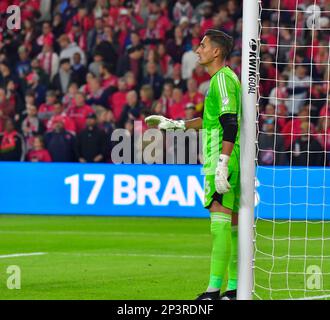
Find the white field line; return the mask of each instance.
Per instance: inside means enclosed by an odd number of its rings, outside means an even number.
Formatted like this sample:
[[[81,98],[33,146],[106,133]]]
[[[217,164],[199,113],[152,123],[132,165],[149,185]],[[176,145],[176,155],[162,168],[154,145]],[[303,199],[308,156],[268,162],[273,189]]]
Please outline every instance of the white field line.
[[[71,252],[73,253],[65,252],[52,252],[55,254],[67,255],[82,256],[116,256],[145,257],[149,257],[170,258],[178,258],[199,259],[208,259],[211,257],[208,255],[192,255],[170,254],[159,254],[137,253],[110,253],[112,252],[106,253],[79,253]],[[295,257],[290,257],[290,260],[300,260],[304,261],[306,259],[298,257],[294,258]],[[264,257],[256,260],[272,260],[272,258],[271,258]],[[313,259],[318,260],[321,258],[309,258],[309,260]],[[330,260],[330,256],[329,258],[323,258],[323,260]]]
[[[56,231],[52,230],[48,231],[22,231],[4,230],[0,230],[0,235],[3,234],[41,234],[64,235],[100,235],[105,236],[103,235],[114,236],[155,236],[160,237],[158,236],[167,237],[178,237],[178,234],[172,233],[159,233],[137,232],[123,232],[101,231]],[[208,234],[184,234],[180,233],[180,236],[203,237],[212,237]]]
[[[209,256],[205,255],[190,255],[170,254],[157,254],[129,253],[78,253],[58,252],[54,252],[52,253],[61,255],[82,256],[110,256],[131,257],[146,257],[167,258],[179,258],[194,259],[209,258]]]
[[[30,253],[18,253],[12,254],[0,255],[0,259],[7,258],[21,257],[32,256],[36,256],[45,255],[48,253],[44,252],[34,252]]]
[[[330,293],[329,295],[317,296],[308,297],[293,299],[294,300],[319,300],[323,299],[330,298]]]

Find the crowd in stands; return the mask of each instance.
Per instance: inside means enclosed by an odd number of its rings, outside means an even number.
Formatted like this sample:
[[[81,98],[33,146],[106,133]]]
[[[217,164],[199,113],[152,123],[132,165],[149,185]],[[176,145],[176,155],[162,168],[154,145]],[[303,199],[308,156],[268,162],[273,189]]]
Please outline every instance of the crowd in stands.
[[[133,136],[134,121],[142,121],[149,114],[159,114],[175,119],[188,119],[202,115],[204,97],[208,88],[210,77],[204,68],[197,64],[197,57],[194,53],[205,31],[210,28],[221,30],[233,36],[235,45],[226,63],[241,77],[242,25],[242,1],[232,0],[199,1],[195,0],[138,0],[134,1],[114,0],[0,0],[0,121],[0,161],[73,162],[111,162],[111,134],[117,128],[124,128]],[[330,135],[329,86],[329,20],[322,20],[322,27],[328,32],[308,29],[306,8],[315,0],[282,0],[279,12],[277,0],[263,0],[263,7],[273,9],[262,11],[262,24],[260,54],[259,144],[258,161],[264,165],[329,165]],[[11,30],[6,27],[7,17],[6,8],[13,4],[21,8],[21,29]],[[325,10],[328,1],[318,0],[317,4]],[[280,20],[282,28],[275,28]]]

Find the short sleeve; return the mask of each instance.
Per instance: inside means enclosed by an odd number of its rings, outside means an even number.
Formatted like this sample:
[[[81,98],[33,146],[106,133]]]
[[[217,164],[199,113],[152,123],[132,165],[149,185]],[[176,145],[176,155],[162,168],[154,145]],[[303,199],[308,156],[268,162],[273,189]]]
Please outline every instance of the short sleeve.
[[[234,83],[232,79],[231,79],[222,72],[221,72],[216,75],[216,80],[214,85],[217,99],[217,103],[219,106],[219,116],[220,116],[226,113],[238,113],[238,110],[236,94],[236,88]]]

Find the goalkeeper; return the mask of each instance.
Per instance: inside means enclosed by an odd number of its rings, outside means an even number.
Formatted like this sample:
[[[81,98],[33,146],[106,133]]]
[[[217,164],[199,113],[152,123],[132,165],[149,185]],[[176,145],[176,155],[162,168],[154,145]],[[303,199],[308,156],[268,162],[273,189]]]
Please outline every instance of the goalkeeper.
[[[205,66],[211,77],[210,86],[205,98],[203,118],[196,118],[188,121],[168,119],[162,116],[149,116],[145,120],[149,127],[157,125],[159,129],[203,129],[203,148],[205,183],[205,193],[204,206],[210,211],[212,247],[209,284],[205,292],[198,296],[198,300],[236,299],[237,279],[237,227],[240,191],[240,148],[239,141],[241,106],[241,86],[236,74],[224,64],[232,48],[233,41],[231,37],[220,31],[209,28],[196,51],[199,64]],[[220,291],[227,272],[228,273],[227,290],[220,296]]]

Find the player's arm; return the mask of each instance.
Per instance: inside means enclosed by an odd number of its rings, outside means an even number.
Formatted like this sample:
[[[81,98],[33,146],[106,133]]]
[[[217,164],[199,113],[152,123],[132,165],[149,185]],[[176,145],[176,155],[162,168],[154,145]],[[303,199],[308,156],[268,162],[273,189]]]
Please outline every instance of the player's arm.
[[[237,134],[238,129],[238,125],[237,114],[231,113],[226,113],[221,115],[219,119],[221,125],[223,129],[222,154],[220,154],[219,159],[216,170],[215,179],[215,184],[217,192],[221,194],[228,192],[230,188],[230,185],[228,181],[228,165],[231,153],[233,149]]]
[[[238,130],[238,119],[237,115],[238,107],[236,104],[235,93],[234,87],[230,80],[226,81],[225,76],[219,78],[219,89],[220,104],[219,121],[223,131],[222,146],[222,150],[218,162],[216,169],[215,176],[215,184],[217,192],[221,194],[228,192],[230,188],[230,185],[228,181],[228,165],[231,154],[233,149],[237,134]]]
[[[163,116],[155,115],[153,115],[146,118],[145,119],[146,124],[150,127],[156,126],[160,129],[168,130],[169,129],[184,129],[182,130],[191,129],[189,128],[198,130],[202,128],[202,118],[195,118],[191,120],[183,121],[185,120],[175,120],[169,119]]]
[[[227,113],[222,115],[219,119],[221,125],[223,129],[223,137],[222,150],[222,154],[229,156],[230,156],[234,147],[234,145],[236,138],[238,130],[238,123],[237,114],[231,113]]]
[[[195,118],[190,120],[185,121],[185,125],[186,129],[193,129],[197,130],[202,129],[202,120],[203,122],[202,118],[198,117],[199,118]]]

